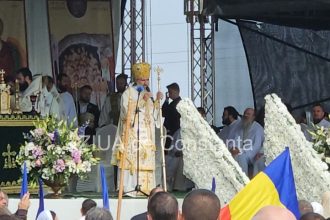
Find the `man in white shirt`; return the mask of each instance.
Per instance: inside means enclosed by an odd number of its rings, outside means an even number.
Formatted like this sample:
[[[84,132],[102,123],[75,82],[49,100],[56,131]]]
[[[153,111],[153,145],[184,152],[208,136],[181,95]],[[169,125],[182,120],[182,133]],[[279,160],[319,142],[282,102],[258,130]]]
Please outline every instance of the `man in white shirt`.
[[[65,106],[61,106],[64,110],[67,121],[67,124],[69,124],[73,123],[73,126],[76,127],[78,126],[77,118],[77,114],[74,100],[71,94],[68,92],[71,85],[70,78],[65,74],[60,74],[57,79],[58,81],[58,87],[61,99],[63,100],[63,105]]]
[[[315,105],[314,105],[312,110],[313,118],[313,123],[318,126],[320,127],[329,128],[330,126],[330,122],[325,119],[326,116],[325,113],[323,106],[321,104],[317,104]]]
[[[315,104],[312,109],[313,124],[319,127],[330,128],[330,122],[325,119],[327,117],[324,110],[323,106],[320,104]],[[308,141],[313,141],[312,136],[309,132],[310,131],[314,131],[315,128],[311,125],[307,125],[305,128],[304,126],[302,130],[305,136]]]

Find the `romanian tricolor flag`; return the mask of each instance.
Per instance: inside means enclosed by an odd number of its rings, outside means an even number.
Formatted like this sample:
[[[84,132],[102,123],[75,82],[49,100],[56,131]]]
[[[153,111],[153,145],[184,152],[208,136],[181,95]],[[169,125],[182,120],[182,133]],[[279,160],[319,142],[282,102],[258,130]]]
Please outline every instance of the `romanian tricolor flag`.
[[[300,216],[296,192],[291,162],[290,157],[289,148],[285,148],[287,149],[282,153],[266,167],[264,171],[260,173],[235,196],[230,203],[221,210],[221,220],[250,220],[261,208],[269,205],[285,207],[289,209],[299,220]]]

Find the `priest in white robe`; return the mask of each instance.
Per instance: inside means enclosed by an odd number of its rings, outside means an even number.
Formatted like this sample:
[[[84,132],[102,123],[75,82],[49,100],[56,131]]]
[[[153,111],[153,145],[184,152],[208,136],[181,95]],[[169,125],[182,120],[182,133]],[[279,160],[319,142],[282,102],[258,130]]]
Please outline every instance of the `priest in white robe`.
[[[60,74],[58,77],[58,89],[60,96],[60,97],[62,100],[62,105],[60,105],[60,109],[61,107],[65,113],[66,120],[69,125],[72,123],[74,127],[78,127],[77,113],[74,100],[72,95],[69,92],[70,87],[71,83],[70,78],[65,74]]]
[[[113,149],[112,164],[119,166],[119,175],[118,180],[120,180],[120,169],[123,169],[123,183],[124,191],[127,195],[132,196],[140,195],[142,194],[135,191],[137,185],[140,185],[140,188],[143,193],[148,194],[155,186],[155,153],[156,149],[155,142],[155,126],[159,127],[159,102],[163,95],[161,92],[158,92],[155,102],[153,101],[152,94],[148,90],[150,71],[150,65],[146,63],[133,64],[132,71],[135,81],[133,85],[128,87],[122,96],[121,103],[121,110],[116,137]],[[129,123],[128,145],[124,146],[123,134],[126,123]],[[120,164],[124,151],[126,151],[126,159],[122,168]],[[131,107],[129,113],[128,110],[129,102]],[[137,173],[139,182],[137,182]],[[126,118],[130,118],[129,122]],[[120,181],[117,185],[120,186]],[[139,158],[137,155],[139,151]]]
[[[256,168],[254,175],[258,172],[263,170],[264,166],[264,159],[262,151],[262,148],[264,140],[264,131],[261,125],[254,121],[255,117],[255,110],[251,108],[247,108],[244,112],[243,119],[237,125],[233,131],[234,138],[231,142],[233,147],[230,150],[235,159],[239,164],[248,177],[249,175],[248,169],[249,165],[251,165]]]
[[[42,89],[42,76],[40,75],[41,76],[37,76],[28,86],[25,90],[21,92],[19,101],[20,109],[23,112],[31,112],[32,110],[32,103],[30,98],[32,95],[37,97],[36,99],[35,106],[35,110],[40,113],[40,110],[37,105],[38,105],[38,101],[39,102]]]
[[[28,99],[24,102],[29,101],[30,101],[28,95],[27,97],[24,93],[29,90],[27,90],[30,85],[31,85],[32,81],[32,73],[29,68],[22,68],[18,70],[15,73],[16,80],[12,81],[15,82],[17,81],[19,83],[20,99],[20,108],[22,111],[28,109],[27,112],[30,112],[32,108],[31,104],[28,104],[29,106],[22,106],[23,101],[22,99],[23,95]],[[40,84],[40,88],[41,90],[41,86]]]
[[[231,146],[232,148],[231,143],[232,145],[231,140],[233,140],[235,137],[235,129],[239,123],[241,119],[238,117],[240,116],[238,112],[235,108],[231,106],[228,106],[224,108],[222,119],[222,123],[225,127],[218,133],[218,135],[223,141],[227,146],[230,150]]]
[[[46,117],[50,115],[59,119],[65,119],[65,113],[63,108],[60,107],[64,104],[62,104],[62,100],[59,94],[54,85],[54,82],[51,76],[43,76],[42,81],[43,86],[38,104],[38,109],[39,107],[40,114],[42,117]]]

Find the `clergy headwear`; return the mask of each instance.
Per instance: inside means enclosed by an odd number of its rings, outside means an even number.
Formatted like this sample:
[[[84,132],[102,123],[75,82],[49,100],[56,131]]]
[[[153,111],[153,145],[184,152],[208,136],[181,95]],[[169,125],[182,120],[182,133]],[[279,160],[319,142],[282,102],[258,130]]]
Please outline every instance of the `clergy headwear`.
[[[132,66],[132,72],[135,80],[138,79],[149,79],[150,75],[150,64],[142,62],[141,63],[137,63]]]

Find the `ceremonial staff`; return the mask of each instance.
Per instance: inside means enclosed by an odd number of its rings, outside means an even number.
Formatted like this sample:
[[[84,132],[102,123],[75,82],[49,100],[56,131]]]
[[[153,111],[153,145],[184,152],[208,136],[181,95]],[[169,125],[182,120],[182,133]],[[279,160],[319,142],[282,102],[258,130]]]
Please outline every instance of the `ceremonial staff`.
[[[74,88],[73,86],[74,90],[75,97],[76,111],[77,119],[76,119],[78,123],[79,114],[79,110],[77,109],[80,108],[79,104],[78,95],[78,84],[76,81],[74,84]]]
[[[123,152],[119,152],[120,156],[120,162],[119,167],[120,171],[119,188],[118,200],[117,209],[117,220],[120,220],[121,212],[121,208],[123,192],[123,178],[125,165],[126,161],[128,144],[130,127],[131,127],[131,117],[133,109],[130,91],[129,92],[129,97],[127,113],[124,126],[123,134],[121,138],[121,140],[119,144],[123,144]]]
[[[164,135],[164,133],[162,121],[162,109],[160,104],[160,100],[158,100],[159,102],[158,108],[159,114],[159,118],[158,116],[160,127],[160,138],[161,146],[162,164],[163,184],[163,188],[166,193],[167,189],[166,174],[165,156]],[[155,69],[156,74],[157,73],[158,91],[159,92],[161,88],[160,87],[160,75],[163,71],[158,65]]]

